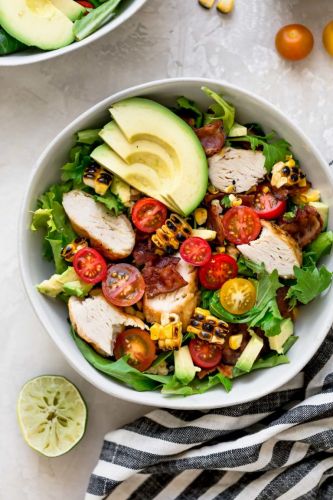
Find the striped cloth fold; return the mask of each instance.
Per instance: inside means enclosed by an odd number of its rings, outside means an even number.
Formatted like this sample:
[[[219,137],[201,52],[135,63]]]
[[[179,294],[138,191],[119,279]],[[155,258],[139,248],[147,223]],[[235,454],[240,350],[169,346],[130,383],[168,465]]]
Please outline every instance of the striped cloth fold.
[[[136,421],[106,435],[98,463],[91,475],[85,500],[210,500],[216,499],[227,500],[333,500],[333,329],[320,348],[301,373],[277,391],[253,402],[227,408],[205,411],[155,410]]]

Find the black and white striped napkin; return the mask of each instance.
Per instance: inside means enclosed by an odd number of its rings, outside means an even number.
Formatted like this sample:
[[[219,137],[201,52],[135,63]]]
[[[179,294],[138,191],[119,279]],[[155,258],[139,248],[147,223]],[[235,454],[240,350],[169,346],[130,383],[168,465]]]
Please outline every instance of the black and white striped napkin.
[[[302,372],[279,390],[256,401],[228,408],[205,411],[156,410],[122,428],[106,434],[99,461],[91,476],[85,500],[107,499],[112,500],[278,500],[333,500],[333,331],[332,329],[323,344]]]

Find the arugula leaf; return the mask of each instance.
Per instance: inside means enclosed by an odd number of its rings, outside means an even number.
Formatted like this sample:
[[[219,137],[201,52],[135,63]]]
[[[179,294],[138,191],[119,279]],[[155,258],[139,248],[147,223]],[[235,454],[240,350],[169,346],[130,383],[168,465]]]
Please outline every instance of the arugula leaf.
[[[238,273],[242,275],[250,277],[254,277],[264,272],[265,270],[264,264],[260,264],[256,263],[255,262],[245,258],[245,257],[241,255],[238,260],[237,262],[238,268]]]
[[[124,211],[124,206],[119,197],[111,192],[107,191],[105,195],[101,196],[99,195],[93,195],[95,200],[105,205],[109,210],[114,212],[116,216],[120,213]]]
[[[290,148],[291,147],[289,143],[283,139],[276,139],[275,137],[276,135],[274,131],[272,133],[263,137],[259,136],[251,135],[247,135],[242,137],[232,138],[228,138],[229,142],[249,142],[252,150],[254,151],[261,147],[262,147],[265,158],[265,167],[268,173],[270,173],[273,167],[277,162],[281,161],[285,161],[287,155],[292,155]]]
[[[290,363],[289,358],[284,354],[268,354],[270,355],[258,359],[253,365],[250,372],[246,372],[235,367],[233,369],[233,378],[236,378],[240,376],[246,375],[251,372],[257,370],[261,369],[270,368],[283,364]]]
[[[228,393],[232,388],[232,380],[219,373],[210,376],[203,378],[205,379],[200,379],[196,378],[188,385],[183,385],[173,376],[171,380],[163,386],[161,393],[165,394],[180,395],[187,396],[195,394],[201,394],[207,391],[213,387],[221,384]]]
[[[232,203],[230,199],[229,195],[226,195],[221,199],[220,204],[226,208],[230,208],[232,205]]]
[[[234,123],[235,119],[235,108],[230,104],[220,95],[211,90],[204,86],[200,88],[208,97],[212,98],[216,102],[209,107],[209,112],[205,114],[205,124],[210,123],[216,120],[223,120],[223,127],[227,136]]]
[[[54,260],[55,264],[56,273],[61,274],[67,269],[67,264],[61,256],[61,249],[70,242],[77,237],[69,222],[65,212],[62,206],[62,198],[64,193],[70,191],[70,184],[64,184],[62,185],[56,184],[51,186],[45,193],[40,196],[37,202],[37,210],[33,213],[31,226],[31,230],[35,231],[40,229],[44,229],[46,233],[44,238],[43,247],[43,251],[44,257],[48,260]]]
[[[250,328],[256,326],[262,328],[267,336],[276,335],[280,333],[280,325],[282,318],[277,305],[276,298],[276,291],[283,285],[279,282],[277,270],[270,274],[263,270],[259,275],[258,281],[252,280],[257,288],[257,293],[256,304],[251,310],[244,314],[240,315],[233,315],[224,309],[220,302],[219,293],[215,292],[210,302],[210,310],[214,315],[223,320],[230,323],[247,323]]]
[[[283,346],[283,354],[286,354],[296,342],[297,341],[299,337],[292,335],[286,341]]]
[[[194,101],[182,96],[177,99],[177,104],[179,109],[185,109],[186,111],[190,111],[195,117],[195,124],[196,128],[200,128],[202,126],[203,120],[203,114]]]
[[[77,346],[81,353],[88,362],[98,370],[122,382],[138,391],[147,391],[154,390],[169,382],[172,377],[168,375],[154,375],[141,372],[132,367],[126,362],[126,358],[121,358],[117,361],[113,361],[100,355],[76,334],[72,328],[71,333]]]
[[[296,283],[289,288],[287,296],[290,300],[291,305],[295,306],[298,301],[306,305],[331,285],[333,272],[330,272],[324,265],[319,269],[316,267],[303,269],[295,266],[294,271],[296,278]]]

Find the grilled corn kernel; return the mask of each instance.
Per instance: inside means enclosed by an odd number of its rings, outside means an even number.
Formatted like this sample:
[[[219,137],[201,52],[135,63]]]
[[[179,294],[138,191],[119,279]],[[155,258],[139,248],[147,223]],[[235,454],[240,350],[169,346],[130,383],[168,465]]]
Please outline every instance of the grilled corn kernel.
[[[175,214],[171,214],[170,218],[166,220],[165,224],[160,228],[156,232],[152,237],[153,243],[161,250],[167,253],[172,253],[177,251],[183,241],[190,237],[192,233],[192,229],[190,225],[186,221],[186,220]]]
[[[297,204],[305,204],[307,203],[320,201],[320,196],[321,198],[320,192],[321,191],[317,190],[310,188],[309,190],[304,193],[298,193],[292,197],[293,202]]]
[[[280,161],[273,166],[272,172],[271,185],[279,188],[283,186],[294,186],[305,187],[307,184],[306,176],[298,166],[296,166],[295,162],[291,156],[288,156],[285,162]]]
[[[204,7],[208,9],[212,8],[215,2],[215,0],[199,0],[199,4]]]
[[[219,0],[216,8],[222,13],[226,14],[231,13],[234,7],[234,0]]]
[[[194,212],[194,218],[197,224],[200,226],[206,223],[208,214],[207,215],[207,210],[204,208],[197,208]]]
[[[150,329],[151,339],[158,342],[158,347],[162,350],[169,350],[180,349],[182,342],[182,323],[179,319],[179,315],[166,313],[162,315],[161,320],[161,324],[155,323]]]
[[[220,246],[216,247],[216,252],[219,253],[225,253],[226,249],[227,248],[223,246]]]
[[[242,204],[242,200],[241,199],[236,197],[234,194],[230,194],[229,196],[229,200],[230,200],[232,206],[240,206]]]
[[[233,193],[235,190],[235,186],[231,184],[231,185],[228,186],[225,190],[225,192],[229,194],[229,193]]]
[[[112,183],[112,174],[105,169],[95,164],[87,166],[84,172],[83,179],[84,184],[94,189],[96,193],[103,196]]]
[[[229,338],[229,347],[234,350],[236,350],[240,348],[243,339],[243,335],[242,334],[239,334],[235,335],[231,335]]]
[[[65,246],[62,250],[61,252],[61,256],[68,262],[72,262],[74,259],[76,253],[80,250],[84,248],[88,247],[88,243],[86,239],[84,238],[78,237],[73,241]]]
[[[263,193],[267,193],[271,191],[270,190],[268,186],[264,186],[262,190]]]
[[[226,334],[229,333],[229,325],[221,320],[211,315],[209,310],[204,309],[200,308],[196,308],[193,316],[190,321],[189,325],[187,328],[187,332],[192,333],[196,335],[201,339],[207,341],[211,343],[224,344]]]
[[[220,192],[219,191],[216,187],[211,184],[209,184],[208,188],[208,192],[212,194],[216,194]]]

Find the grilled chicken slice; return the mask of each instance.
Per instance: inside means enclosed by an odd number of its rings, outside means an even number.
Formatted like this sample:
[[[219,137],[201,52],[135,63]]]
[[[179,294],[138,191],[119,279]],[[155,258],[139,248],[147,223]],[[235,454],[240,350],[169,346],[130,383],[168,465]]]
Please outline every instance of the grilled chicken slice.
[[[104,356],[112,356],[114,343],[118,334],[122,332],[127,327],[136,327],[142,329],[148,329],[142,320],[132,315],[126,314],[119,308],[108,303],[100,291],[82,300],[72,296],[69,300],[68,304],[70,321],[74,329],[79,336],[87,342],[92,345],[95,350]]]
[[[112,260],[116,260],[124,258],[130,255],[134,247],[135,241],[135,235],[130,222],[125,215],[114,216],[103,204],[96,202],[92,196],[79,190],[74,190],[64,194],[63,199],[63,206],[66,213],[70,220],[72,226],[76,233],[81,236],[89,239],[92,246],[98,250],[106,257]]]
[[[293,268],[295,266],[300,267],[302,263],[302,253],[296,240],[278,226],[267,221],[261,221],[263,228],[259,238],[247,244],[238,245],[237,248],[245,257],[257,263],[263,263],[270,274],[276,268],[280,277],[291,278],[295,277]]]
[[[261,151],[257,151],[238,149],[230,147],[226,147],[221,150],[221,152],[214,155],[208,160],[209,166],[209,178],[212,185],[223,192],[231,192],[240,193],[245,192],[262,180],[266,173],[264,166],[265,162],[265,157]]]
[[[196,269],[181,259],[177,265],[176,269],[187,283],[188,284],[172,292],[159,294],[153,298],[148,298],[146,294],[144,295],[143,309],[147,322],[154,323],[161,323],[161,315],[165,312],[178,314],[182,322],[183,330],[185,330],[193,314],[195,308],[198,304],[199,300],[199,295]]]

